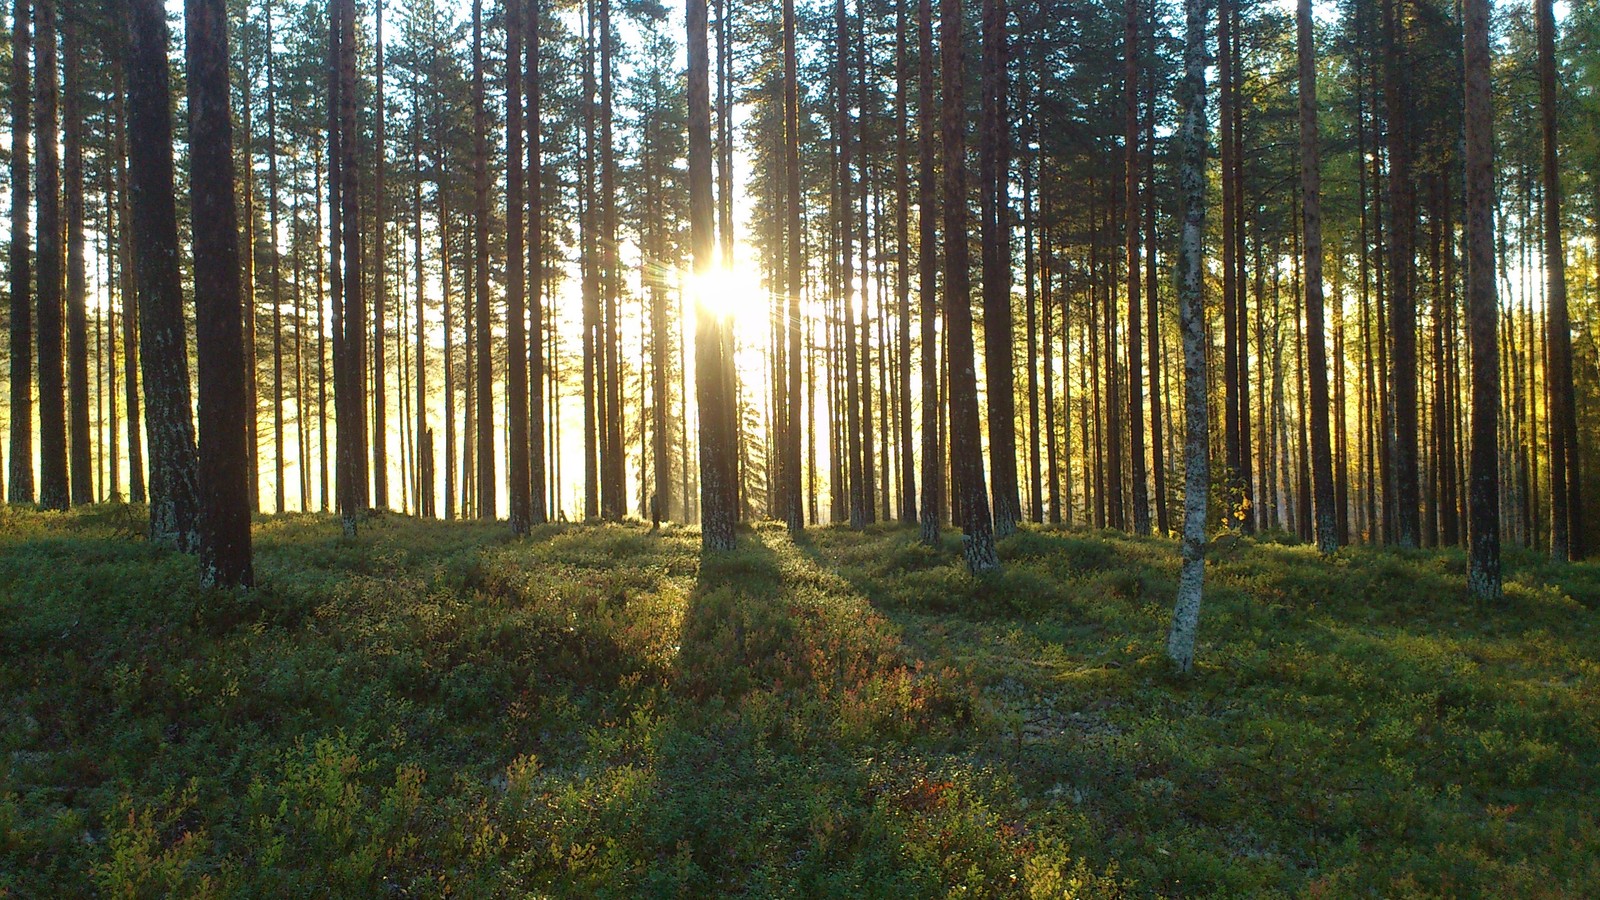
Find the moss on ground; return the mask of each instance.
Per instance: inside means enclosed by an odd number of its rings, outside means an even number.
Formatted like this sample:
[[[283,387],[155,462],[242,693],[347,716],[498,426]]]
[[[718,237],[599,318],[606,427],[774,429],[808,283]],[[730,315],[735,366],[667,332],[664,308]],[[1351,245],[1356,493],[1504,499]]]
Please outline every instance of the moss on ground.
[[[812,530],[796,544],[778,527],[742,531],[738,553],[700,563],[696,532],[635,526],[548,526],[517,542],[501,527],[380,517],[349,541],[328,518],[289,515],[256,523],[258,590],[246,596],[198,590],[193,562],[140,541],[141,511],[112,505],[62,515],[0,511],[0,896],[916,896],[1594,896],[1600,893],[1600,636],[1600,568],[1512,559],[1506,603],[1486,608],[1466,599],[1460,554],[1354,549],[1326,561],[1304,546],[1224,539],[1212,553],[1197,678],[1175,679],[1160,656],[1177,567],[1172,543],[1108,533],[1028,529],[1002,543],[1003,573],[975,580],[961,566],[954,534],[935,552],[898,527]]]

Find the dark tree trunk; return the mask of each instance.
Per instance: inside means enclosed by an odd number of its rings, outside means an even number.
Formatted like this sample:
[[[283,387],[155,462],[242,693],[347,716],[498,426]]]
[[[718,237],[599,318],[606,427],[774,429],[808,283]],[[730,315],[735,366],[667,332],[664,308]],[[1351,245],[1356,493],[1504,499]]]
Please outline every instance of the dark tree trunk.
[[[788,350],[787,367],[787,418],[783,430],[785,441],[783,456],[783,513],[790,533],[799,533],[804,527],[805,519],[801,496],[802,436],[806,423],[802,401],[801,341],[802,321],[801,293],[804,285],[803,231],[800,156],[798,69],[794,0],[783,0],[784,142],[787,302],[786,333]]]
[[[18,504],[34,503],[33,436],[31,258],[29,245],[30,197],[29,133],[30,129],[30,0],[15,0],[13,11],[11,90],[11,157],[9,163],[11,198],[10,242],[8,256],[10,299],[10,405],[9,412],[10,442],[9,503]],[[137,421],[130,418],[131,428],[137,428]]]
[[[475,378],[476,404],[476,457],[477,515],[484,521],[493,521],[496,516],[495,446],[493,388],[493,364],[489,294],[489,187],[487,151],[487,111],[485,106],[482,0],[473,0],[473,71],[472,75],[473,111],[474,240],[475,264],[473,321],[476,364]]]
[[[270,271],[269,275],[272,312],[274,433],[275,509],[280,515],[286,508],[285,472],[286,468],[283,375],[283,352],[281,255],[278,244],[279,224],[276,63],[276,55],[273,49],[273,10],[271,0],[266,0],[264,12],[266,38],[268,121],[268,202]],[[236,260],[239,253],[236,246],[234,253]]]
[[[932,0],[918,0],[919,86],[918,120],[919,144],[918,206],[919,210],[919,270],[922,420],[921,424],[922,482],[920,520],[922,541],[930,546],[937,546],[944,509],[944,462],[940,449],[939,356],[938,319],[937,195],[935,151],[939,137],[934,84],[934,54]]]
[[[961,0],[941,0],[941,41],[944,100],[943,107],[945,264],[946,282],[944,311],[948,340],[950,424],[953,479],[959,498],[967,567],[975,574],[999,568],[984,476],[973,342],[971,324],[964,84],[963,14]]]
[[[1002,538],[1014,532],[1021,518],[1016,448],[1015,395],[1013,364],[1013,329],[1011,305],[1012,263],[1009,202],[1009,163],[1010,155],[1005,0],[984,0],[982,38],[980,173],[983,314],[988,415],[990,466],[993,479],[995,537]]]
[[[150,540],[191,553],[199,548],[197,462],[187,366],[188,354],[179,268],[168,66],[168,28],[162,0],[135,0],[129,4],[129,42],[127,54],[130,205],[140,320],[141,357],[145,387],[146,424],[150,455]]]
[[[1499,389],[1498,302],[1496,297],[1494,243],[1493,111],[1490,78],[1489,0],[1463,0],[1465,77],[1464,94],[1465,109],[1467,290],[1472,379],[1471,461],[1469,475],[1469,589],[1479,599],[1492,600],[1501,597],[1498,451]]]
[[[542,98],[539,64],[543,0],[527,0],[525,62],[528,217],[527,270],[531,276],[531,289],[528,293],[529,323],[528,402],[529,520],[533,525],[548,521],[549,511],[546,499],[547,471],[545,459],[545,378],[543,285],[544,281],[544,235],[543,176],[541,136]]]
[[[911,265],[909,208],[910,200],[910,155],[909,98],[911,75],[909,68],[908,4],[903,2],[896,5],[896,120],[899,124],[896,134],[896,267],[898,369],[897,374],[897,419],[900,503],[900,519],[905,524],[915,524],[917,520],[916,467],[912,445],[911,360]],[[798,274],[791,291],[797,297],[800,286]],[[798,317],[798,307],[791,314]]]
[[[726,384],[724,328],[704,302],[696,308],[695,364],[697,402],[699,407],[700,473],[702,550],[708,552],[731,551],[735,546],[736,496],[731,485],[733,448],[726,440],[728,418],[732,415],[730,385]],[[701,284],[714,264],[715,241],[715,213],[712,188],[712,155],[709,73],[708,20],[706,0],[687,0],[688,102],[688,162],[693,270]]]
[[[1392,350],[1392,373],[1393,447],[1390,482],[1395,488],[1395,540],[1401,547],[1417,547],[1420,541],[1420,502],[1418,486],[1416,316],[1413,240],[1415,229],[1415,188],[1412,171],[1412,123],[1415,119],[1411,103],[1410,40],[1406,0],[1385,0],[1386,36],[1386,98],[1389,120],[1390,255],[1389,325]]]
[[[387,346],[386,324],[387,306],[387,198],[385,188],[386,160],[387,154],[383,10],[385,2],[374,3],[375,23],[375,83],[373,149],[374,177],[373,181],[374,231],[372,238],[373,326],[371,379],[372,389],[372,423],[371,462],[374,506],[379,509],[389,509],[388,467]]]
[[[1315,53],[1310,0],[1298,0],[1297,10],[1300,122],[1300,151],[1303,230],[1303,256],[1307,337],[1306,371],[1310,385],[1310,458],[1315,508],[1315,531],[1317,546],[1324,553],[1333,553],[1339,545],[1335,508],[1330,428],[1328,376],[1324,318],[1320,156],[1318,128]]]
[[[226,6],[225,0],[186,0],[186,48],[195,280],[198,389],[201,583],[208,586],[249,587],[253,582],[248,484],[249,455],[244,424],[246,385],[238,239],[233,170]]]
[[[341,510],[346,534],[354,534],[357,518],[366,513],[369,503],[365,375],[366,308],[362,280],[362,257],[359,226],[361,220],[356,145],[357,140],[355,10],[355,0],[338,0],[337,44],[338,76],[338,129],[336,133],[339,151],[338,196],[341,213],[338,238],[342,245],[342,321],[336,321],[335,329],[343,334],[335,349],[336,394],[340,396],[338,430],[342,493]]]
[[[1139,191],[1140,159],[1139,145],[1140,123],[1138,112],[1138,56],[1139,0],[1126,0],[1124,39],[1124,121],[1125,197],[1124,230],[1128,300],[1128,417],[1130,432],[1132,491],[1132,526],[1135,534],[1146,535],[1151,532],[1144,423],[1141,301],[1142,272],[1140,264],[1141,212]]]
[[[38,157],[36,176],[38,317],[36,334],[39,396],[40,462],[40,505],[46,509],[67,509],[69,501],[65,382],[63,366],[63,264],[60,169],[58,144],[57,25],[56,0],[38,0],[35,9],[37,32],[35,74],[37,101],[36,146]]]
[[[94,476],[91,445],[87,321],[87,278],[84,227],[84,166],[82,92],[82,46],[78,35],[77,14],[68,15],[62,24],[64,72],[63,94],[64,142],[64,204],[67,245],[66,262],[67,359],[70,489],[72,505],[94,503]]]
[[[1558,164],[1555,29],[1552,0],[1539,0],[1535,3],[1537,20],[1543,163],[1543,236],[1547,286],[1550,444],[1549,463],[1551,490],[1551,557],[1560,560],[1583,558],[1581,479],[1572,354],[1572,334],[1565,274],[1565,257],[1561,231],[1561,199],[1560,172]]]
[[[527,355],[524,314],[526,276],[524,254],[525,237],[523,179],[524,174],[521,71],[523,64],[521,50],[523,0],[508,0],[506,10],[507,55],[506,64],[507,119],[506,124],[507,196],[506,392],[508,441],[507,474],[510,523],[513,534],[525,535],[532,523],[529,454]]]

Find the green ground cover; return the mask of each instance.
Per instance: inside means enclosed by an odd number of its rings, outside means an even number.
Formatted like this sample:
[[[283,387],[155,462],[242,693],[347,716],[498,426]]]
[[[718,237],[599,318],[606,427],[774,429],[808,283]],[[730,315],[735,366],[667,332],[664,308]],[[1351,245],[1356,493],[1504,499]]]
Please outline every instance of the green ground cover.
[[[796,544],[778,527],[742,531],[738,553],[702,564],[694,531],[552,525],[514,542],[502,527],[381,517],[347,541],[331,519],[296,515],[256,524],[258,591],[243,597],[198,590],[193,559],[155,551],[140,539],[141,510],[102,506],[65,515],[0,513],[0,897],[709,896],[1455,896],[1580,897],[1600,895],[1600,568],[1511,559],[1506,602],[1486,608],[1466,599],[1460,554],[1353,549],[1325,562],[1308,547],[1223,538],[1212,553],[1196,678],[1174,678],[1161,656],[1177,568],[1174,544],[1107,533],[1031,529],[1002,542],[1003,574],[973,580],[960,564],[956,534],[936,553],[899,528],[814,530]]]

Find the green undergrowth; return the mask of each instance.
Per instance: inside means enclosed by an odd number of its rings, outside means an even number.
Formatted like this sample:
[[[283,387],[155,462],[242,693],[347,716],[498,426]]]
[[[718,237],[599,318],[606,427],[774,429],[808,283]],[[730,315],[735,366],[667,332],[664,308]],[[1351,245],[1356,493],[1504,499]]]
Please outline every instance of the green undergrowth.
[[[546,526],[517,541],[501,526],[375,518],[350,540],[327,517],[287,516],[256,523],[258,590],[245,595],[196,589],[194,561],[145,544],[141,510],[107,505],[70,514],[0,513],[0,897],[1023,896],[1585,897],[1600,894],[1600,568],[1511,558],[1505,603],[1483,607],[1466,599],[1459,553],[1350,549],[1329,560],[1283,541],[1219,539],[1211,551],[1197,675],[1175,678],[1161,656],[1177,570],[1173,543],[1090,531],[1026,530],[1001,542],[1002,573],[973,579],[960,564],[958,535],[929,550],[902,527],[812,530],[798,541],[769,525],[740,532],[738,552],[701,562],[695,531],[634,525]]]

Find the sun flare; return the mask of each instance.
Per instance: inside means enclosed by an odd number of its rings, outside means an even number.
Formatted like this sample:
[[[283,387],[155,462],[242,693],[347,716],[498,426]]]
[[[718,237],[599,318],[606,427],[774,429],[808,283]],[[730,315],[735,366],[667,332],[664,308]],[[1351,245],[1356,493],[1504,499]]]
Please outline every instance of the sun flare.
[[[716,265],[703,274],[684,273],[684,289],[693,302],[691,307],[696,310],[703,309],[717,316],[731,318],[737,327],[766,319],[770,312],[766,288],[756,270],[747,264],[737,264],[731,267]]]

